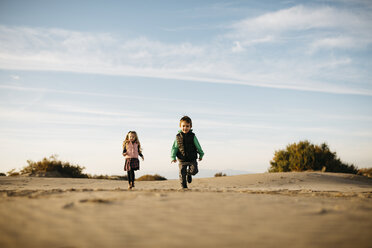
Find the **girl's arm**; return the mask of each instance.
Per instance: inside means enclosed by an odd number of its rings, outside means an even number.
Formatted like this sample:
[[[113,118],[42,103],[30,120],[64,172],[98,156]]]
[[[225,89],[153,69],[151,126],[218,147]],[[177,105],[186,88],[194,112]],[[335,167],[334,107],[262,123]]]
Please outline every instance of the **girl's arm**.
[[[126,146],[123,148],[123,155],[125,156],[127,151]]]
[[[144,159],[144,157],[142,153],[139,153],[139,155],[142,159],[143,161]]]
[[[142,153],[142,150],[139,144],[137,143],[139,142],[136,142],[138,146],[138,154],[142,159],[143,161],[144,159],[144,157]]]

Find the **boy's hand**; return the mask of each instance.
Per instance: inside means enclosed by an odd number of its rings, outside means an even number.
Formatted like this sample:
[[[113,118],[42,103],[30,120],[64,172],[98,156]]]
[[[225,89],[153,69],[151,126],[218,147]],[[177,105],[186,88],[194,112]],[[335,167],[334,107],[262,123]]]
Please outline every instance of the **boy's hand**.
[[[202,158],[199,158],[199,161],[202,161]]]
[[[126,156],[127,154],[128,153],[123,153],[123,156]]]
[[[144,161],[144,156],[140,157],[142,158],[142,161]]]
[[[172,160],[171,163],[176,163],[178,161],[176,160]]]

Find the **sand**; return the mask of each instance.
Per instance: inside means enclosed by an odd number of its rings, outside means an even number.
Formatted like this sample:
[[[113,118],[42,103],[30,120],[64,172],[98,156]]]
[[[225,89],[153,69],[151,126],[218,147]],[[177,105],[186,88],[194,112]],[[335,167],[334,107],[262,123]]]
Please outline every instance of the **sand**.
[[[268,173],[210,178],[194,179],[188,191],[180,191],[178,180],[143,182],[136,182],[136,188],[130,192],[125,181],[81,179],[24,177],[0,177],[0,247],[58,247],[62,248],[85,247],[339,247],[372,247],[372,179],[355,175],[313,172],[303,173]]]

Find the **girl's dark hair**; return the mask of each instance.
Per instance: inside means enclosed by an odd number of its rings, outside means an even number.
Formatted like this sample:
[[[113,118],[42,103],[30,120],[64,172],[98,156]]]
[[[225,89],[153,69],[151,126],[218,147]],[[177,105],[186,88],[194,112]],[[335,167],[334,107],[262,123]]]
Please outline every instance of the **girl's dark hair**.
[[[185,121],[185,122],[190,124],[191,128],[192,126],[192,122],[191,118],[187,116],[183,116],[180,120],[180,125],[181,123],[181,122]]]

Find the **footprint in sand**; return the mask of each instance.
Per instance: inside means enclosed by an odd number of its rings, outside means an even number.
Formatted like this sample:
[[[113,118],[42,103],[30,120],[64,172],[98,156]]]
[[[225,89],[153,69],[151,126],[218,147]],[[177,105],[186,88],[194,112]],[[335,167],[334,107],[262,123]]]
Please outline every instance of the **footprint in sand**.
[[[73,207],[74,207],[74,203],[72,202],[70,203],[69,203],[63,206],[64,209],[69,209]]]
[[[91,199],[83,199],[78,202],[85,203],[89,202],[94,203],[112,203],[112,200],[98,198],[95,198]]]

